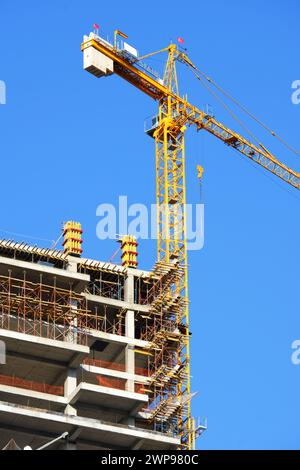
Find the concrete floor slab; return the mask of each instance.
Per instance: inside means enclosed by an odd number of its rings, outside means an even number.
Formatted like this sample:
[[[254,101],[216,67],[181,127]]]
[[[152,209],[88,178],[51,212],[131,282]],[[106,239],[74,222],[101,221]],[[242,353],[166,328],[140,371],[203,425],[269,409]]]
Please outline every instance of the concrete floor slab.
[[[76,435],[80,447],[80,443],[87,448],[93,448],[95,445],[101,447],[109,449],[130,449],[134,448],[138,441],[142,440],[141,449],[166,450],[173,449],[174,451],[179,444],[179,438],[153,431],[145,430],[131,426],[108,423],[93,419],[67,415],[60,413],[45,411],[40,411],[3,402],[0,402],[0,430],[6,430],[6,444],[9,438],[10,433],[17,432],[30,436],[35,436],[35,442],[41,441],[45,442],[45,436],[51,436],[56,437],[67,430],[71,434]],[[0,432],[0,438],[4,435]]]
[[[80,403],[84,404],[87,403],[91,405],[112,408],[118,410],[126,411],[130,414],[136,414],[142,407],[148,403],[148,397],[147,395],[106,387],[85,382],[81,382],[76,388],[69,398],[69,403],[77,407],[80,407]]]
[[[4,341],[6,346],[6,351],[20,354],[23,358],[27,355],[32,357],[47,359],[50,361],[56,361],[62,363],[70,367],[75,367],[79,366],[83,358],[88,355],[90,350],[88,346],[79,345],[71,342],[65,341],[54,340],[3,329],[0,329],[0,340]]]
[[[66,406],[68,402],[67,398],[51,394],[38,392],[37,391],[10,386],[4,385],[0,385],[0,400],[5,401],[11,403],[11,402],[22,405],[27,405],[30,403],[31,406],[42,409],[46,407],[54,411],[62,411]]]

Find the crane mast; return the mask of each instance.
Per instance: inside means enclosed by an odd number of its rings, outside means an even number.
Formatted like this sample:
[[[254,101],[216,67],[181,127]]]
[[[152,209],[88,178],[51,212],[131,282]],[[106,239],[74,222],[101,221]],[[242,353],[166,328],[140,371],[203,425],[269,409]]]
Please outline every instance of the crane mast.
[[[178,274],[168,288],[168,296],[170,303],[178,301],[175,319],[177,327],[182,333],[183,341],[177,351],[176,359],[180,372],[175,383],[177,402],[181,405],[176,408],[176,423],[181,439],[180,449],[192,449],[195,444],[195,436],[201,434],[195,428],[194,420],[191,416],[190,399],[191,395],[190,380],[189,312],[186,225],[185,145],[184,140],[187,127],[193,125],[198,130],[205,130],[253,161],[297,189],[300,189],[300,175],[282,163],[264,147],[254,144],[217,121],[214,117],[197,108],[179,95],[176,67],[176,60],[180,61],[191,67],[195,68],[187,56],[178,50],[176,45],[172,44],[158,52],[167,52],[168,56],[163,79],[155,77],[140,65],[140,60],[156,54],[155,52],[142,57],[134,57],[123,49],[118,47],[116,37],[119,32],[117,29],[113,45],[94,33],[84,37],[81,51],[88,52],[95,50],[104,57],[99,67],[89,62],[85,65],[85,69],[97,76],[104,76],[115,73],[158,102],[159,106],[159,113],[151,122],[146,131],[155,141],[156,165],[157,238],[157,260],[168,264],[177,263],[179,267]],[[201,179],[203,169],[199,167],[199,178]]]
[[[186,231],[186,212],[185,151],[184,142],[185,118],[177,114],[177,103],[169,96],[159,102],[159,123],[153,134],[155,141],[156,163],[156,192],[157,214],[157,253],[158,261],[172,262],[177,261],[181,268],[178,272],[177,280],[170,289],[170,301],[180,298],[181,300],[176,319],[177,327],[184,327],[183,344],[177,355],[177,363],[182,370],[178,383],[177,396],[180,402],[186,396],[190,396],[190,360],[189,337],[189,312],[187,258]],[[181,429],[182,446],[191,448],[191,419],[190,400],[179,409],[179,425]]]

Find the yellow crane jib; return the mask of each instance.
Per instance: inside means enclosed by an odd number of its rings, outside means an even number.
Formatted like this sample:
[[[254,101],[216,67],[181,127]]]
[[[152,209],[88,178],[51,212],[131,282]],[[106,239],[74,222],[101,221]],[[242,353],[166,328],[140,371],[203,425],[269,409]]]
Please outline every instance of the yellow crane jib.
[[[84,69],[99,77],[105,76],[115,73],[135,86],[152,98],[159,101],[169,96],[176,105],[177,115],[181,117],[188,125],[195,125],[198,130],[204,129],[221,140],[227,145],[233,148],[267,170],[297,189],[300,189],[300,174],[282,163],[273,155],[264,148],[260,148],[237,133],[228,128],[214,118],[182,98],[164,85],[163,81],[150,75],[146,70],[138,68],[135,61],[131,61],[122,55],[122,51],[115,50],[114,45],[94,33],[90,33],[90,36],[85,36],[81,48],[84,54]],[[187,58],[186,62],[194,66],[187,56],[176,49],[176,45],[171,45],[157,52],[148,54],[142,57],[143,59],[158,53],[166,51],[180,58]],[[174,67],[174,59],[171,66]]]

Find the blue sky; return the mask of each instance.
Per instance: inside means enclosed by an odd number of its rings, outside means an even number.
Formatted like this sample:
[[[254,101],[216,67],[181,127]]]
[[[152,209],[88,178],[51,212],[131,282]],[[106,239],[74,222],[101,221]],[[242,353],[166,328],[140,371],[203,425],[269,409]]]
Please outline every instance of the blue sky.
[[[0,208],[0,236],[49,246],[50,240],[58,238],[62,222],[70,218],[81,221],[84,231],[84,254],[97,259],[108,260],[116,249],[115,241],[99,241],[96,236],[96,208],[101,202],[117,203],[119,195],[128,195],[129,203],[153,204],[155,196],[154,143],[143,131],[144,118],[156,112],[158,105],[116,76],[100,81],[82,70],[81,39],[96,21],[107,34],[118,28],[129,34],[130,42],[143,54],[163,47],[179,36],[183,37],[191,58],[198,67],[212,77],[295,147],[300,149],[299,129],[300,107],[291,103],[291,83],[299,78],[299,4],[298,0],[234,1],[164,1],[155,8],[150,4],[134,1],[109,3],[90,0],[86,3],[75,0],[17,1],[0,0],[0,77],[7,85],[7,104],[0,107],[1,136],[0,141],[2,198]],[[205,244],[203,250],[189,254],[192,344],[192,389],[199,392],[193,403],[194,416],[208,416],[209,429],[197,443],[203,449],[300,449],[299,409],[300,366],[291,365],[291,341],[300,338],[299,291],[299,193],[270,176],[212,137],[188,130],[186,138],[188,201],[199,202],[199,192],[195,167],[198,162],[204,166]],[[181,65],[178,70],[181,93],[188,93],[190,100],[200,107],[209,102],[213,106],[217,119],[244,133]],[[300,159],[255,125],[250,128],[280,159],[300,171]],[[149,268],[155,260],[155,242],[142,240],[139,247],[141,267]],[[154,68],[162,68],[162,57],[148,62]],[[28,236],[6,234],[4,230]]]

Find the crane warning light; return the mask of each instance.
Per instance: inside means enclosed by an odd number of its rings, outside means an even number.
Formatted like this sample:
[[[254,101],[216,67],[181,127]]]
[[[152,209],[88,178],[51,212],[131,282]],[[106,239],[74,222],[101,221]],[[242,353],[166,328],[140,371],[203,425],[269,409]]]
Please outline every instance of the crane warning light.
[[[180,37],[177,38],[178,43],[183,44],[184,44],[184,39]]]

